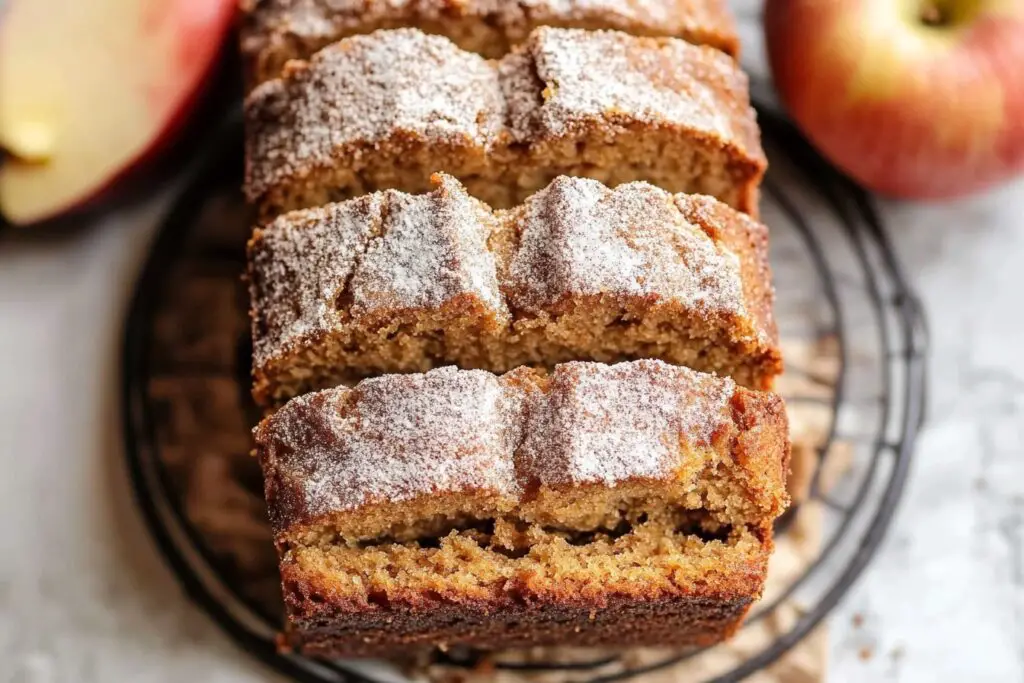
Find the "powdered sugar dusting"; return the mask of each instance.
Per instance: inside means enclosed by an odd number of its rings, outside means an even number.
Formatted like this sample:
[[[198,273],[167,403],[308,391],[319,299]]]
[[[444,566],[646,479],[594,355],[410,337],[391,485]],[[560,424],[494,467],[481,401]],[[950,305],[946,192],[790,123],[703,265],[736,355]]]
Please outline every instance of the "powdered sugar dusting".
[[[300,348],[329,342],[331,333],[342,333],[362,316],[381,317],[400,309],[434,311],[461,296],[475,297],[496,320],[511,322],[516,313],[541,313],[570,297],[587,296],[638,297],[652,303],[674,304],[699,314],[724,320],[750,319],[750,310],[763,302],[746,300],[739,256],[713,236],[715,228],[737,220],[735,212],[709,198],[676,197],[645,183],[628,183],[612,190],[592,179],[560,177],[518,209],[497,213],[469,196],[456,179],[438,173],[439,188],[419,197],[390,190],[319,209],[286,214],[262,231],[249,250],[255,363],[257,369]],[[519,234],[518,244],[500,278],[488,240],[498,223]],[[702,211],[699,223],[709,226],[710,234],[686,217],[710,201],[717,210]],[[762,231],[761,225],[747,219],[736,224],[744,231]],[[755,330],[766,346],[772,342],[766,330]],[[764,261],[765,254],[744,255]]]
[[[735,101],[743,102],[746,83],[730,58],[710,48],[694,46],[679,40],[642,40],[614,31],[589,31],[541,27],[533,32],[525,47],[533,59],[536,74],[545,85],[543,104],[538,107],[525,98],[510,100],[512,116],[521,123],[513,128],[515,139],[526,140],[539,136],[562,136],[591,121],[624,116],[634,120],[707,131],[726,139],[743,139],[744,132],[736,129]],[[533,110],[528,117],[523,114],[524,110]]]
[[[676,472],[682,465],[681,459],[698,447],[708,447],[714,434],[730,417],[724,409],[736,388],[732,380],[705,375],[658,361],[645,360],[609,366],[595,363],[568,363],[556,367],[545,408],[531,412],[521,455],[526,467],[545,485],[600,482],[608,486],[632,478],[663,478]]]
[[[494,255],[488,250],[487,240],[497,220],[487,207],[470,197],[456,180],[441,174],[438,189],[426,195],[410,195],[390,190],[315,209],[284,214],[262,230],[250,248],[250,291],[253,315],[254,366],[259,367],[310,341],[342,328],[348,319],[400,309],[436,309],[460,295],[473,295],[498,318],[508,313],[499,290]],[[351,305],[341,310],[337,307],[344,291]]]
[[[522,172],[524,164],[574,164],[575,157],[551,160],[545,144],[551,140],[630,122],[641,137],[643,128],[666,128],[679,130],[681,145],[718,144],[757,167],[764,164],[754,113],[750,107],[745,77],[731,58],[711,48],[696,47],[679,40],[636,38],[624,33],[542,27],[533,31],[525,44],[495,64],[459,49],[447,39],[410,29],[386,30],[346,39],[320,50],[305,67],[291,69],[284,77],[257,86],[246,101],[247,137],[246,193],[254,201],[276,186],[297,182],[327,168],[349,169],[358,176],[367,155],[421,146],[429,152],[474,160],[473,170],[502,183]]]
[[[628,183],[611,190],[595,180],[561,177],[528,200],[520,231],[520,246],[512,261],[508,285],[510,304],[517,309],[536,310],[552,304],[569,295],[651,296],[699,310],[746,315],[738,258],[682,217],[672,195],[646,183]]]
[[[250,248],[250,294],[253,305],[253,358],[256,365],[263,364],[281,352],[311,337],[334,328],[340,323],[335,303],[379,223],[381,208],[381,195],[369,195],[352,201],[293,213],[282,217],[260,232]]]
[[[678,32],[682,26],[701,26],[707,29],[728,27],[721,0],[519,0],[506,5],[517,5],[530,14],[537,24],[556,23],[560,25],[600,17],[612,27],[627,29],[631,26],[646,29],[644,33],[657,31],[666,35]]]
[[[291,523],[311,523],[329,513],[356,509],[371,502],[399,502],[442,491],[453,492],[487,491],[515,500],[530,486],[599,482],[609,486],[631,479],[672,477],[683,465],[682,457],[704,457],[695,449],[708,448],[715,433],[732,418],[726,406],[735,389],[734,382],[656,361],[638,361],[610,366],[596,363],[567,363],[556,368],[546,391],[528,394],[516,382],[537,371],[521,369],[509,381],[484,372],[445,368],[415,375],[389,375],[361,382],[353,389],[331,389],[294,399],[255,430],[265,474],[272,518],[280,530]]]
[[[295,398],[256,429],[257,442],[264,450],[264,466],[286,495],[269,495],[276,524],[289,519],[312,519],[329,513],[355,509],[370,502],[398,502],[441,491],[491,491],[510,498],[518,495],[512,453],[516,437],[516,394],[504,388],[497,377],[482,371],[459,371],[451,367],[422,374],[385,376],[362,381],[354,389],[333,389]]]
[[[366,251],[352,280],[352,316],[381,309],[410,308],[436,308],[461,293],[472,292],[494,310],[505,310],[499,294],[494,255],[487,249],[487,241],[494,224],[493,214],[486,207],[470,197],[458,182],[448,176],[441,176],[440,187],[427,195],[410,195],[393,191],[387,192],[386,211],[381,238],[374,241]]]
[[[426,26],[473,44],[480,39],[476,36],[499,33],[505,44],[520,42],[534,26],[548,25],[613,28],[633,33],[682,37],[696,43],[709,43],[726,50],[735,49],[735,28],[723,0],[460,0],[455,14],[451,0],[266,0],[261,0],[246,12],[242,33],[242,49],[245,54],[256,56],[266,50],[295,48],[297,42],[306,47],[322,45],[347,35],[365,33],[384,26]],[[493,54],[505,45],[480,45],[475,48]],[[476,31],[458,30],[466,23],[487,28]]]
[[[447,39],[410,29],[398,29],[350,38],[319,51],[308,64],[281,79],[269,81],[253,90],[246,102],[247,152],[246,189],[253,199],[275,184],[305,174],[307,163],[324,164],[343,149],[351,165],[365,151],[372,152],[377,145],[395,135],[442,144],[485,149],[493,143],[503,124],[504,104],[494,68],[476,54],[461,51]]]
[[[592,26],[598,23],[624,30],[637,29],[644,33],[675,34],[685,28],[702,29],[710,35],[718,32],[731,33],[732,26],[722,0],[459,0],[459,17],[469,17],[498,27],[510,38],[523,36],[531,25],[546,24],[570,25],[577,22]],[[453,21],[451,0],[266,0],[257,3],[254,20],[246,32],[246,38],[253,41],[275,31],[310,40],[327,39],[353,33],[360,33],[385,23],[393,26],[423,22]],[[260,46],[254,43],[249,50]]]

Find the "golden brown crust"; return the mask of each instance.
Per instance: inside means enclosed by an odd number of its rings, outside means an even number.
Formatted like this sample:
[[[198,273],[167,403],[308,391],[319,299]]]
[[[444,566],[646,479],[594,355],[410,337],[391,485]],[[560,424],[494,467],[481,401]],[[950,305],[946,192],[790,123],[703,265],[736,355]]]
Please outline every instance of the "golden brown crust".
[[[245,192],[267,218],[286,210],[313,206],[379,189],[426,190],[430,174],[441,169],[462,180],[473,195],[501,209],[519,202],[558,175],[587,175],[613,185],[632,180],[649,180],[669,191],[708,193],[747,213],[756,213],[757,188],[766,165],[744,75],[733,61],[715,50],[672,39],[639,38],[612,31],[584,31],[543,27],[532,32],[527,42],[499,62],[490,63],[440,37],[407,28],[347,38],[318,52],[309,62],[293,62],[282,77],[262,84],[246,98],[247,144]]]
[[[448,37],[464,49],[492,58],[500,57],[526,38],[532,29],[542,25],[587,29],[614,29],[637,35],[672,37],[717,48],[735,57],[740,49],[735,25],[724,0],[653,0],[641,3],[624,0],[411,0],[346,0],[248,0],[242,3],[241,49],[250,80],[257,84],[278,76],[287,60],[308,59],[315,51],[342,38],[386,28],[411,27]]]
[[[439,370],[421,375],[391,375],[295,399],[256,429],[257,451],[265,472],[267,500],[279,550],[291,643],[312,654],[378,654],[402,646],[465,643],[481,647],[544,643],[708,644],[729,635],[761,590],[772,544],[772,523],[786,506],[785,475],[789,453],[785,410],[779,397],[735,387],[732,382],[650,360],[616,365],[573,363],[558,366],[552,375],[522,368],[501,378],[479,371]],[[484,622],[506,625],[505,639]],[[615,624],[633,636],[613,637]]]
[[[755,321],[755,327],[764,331],[775,346],[778,342],[778,331],[774,316],[775,293],[769,259],[769,232],[768,227],[744,214],[733,211],[720,202],[705,196],[676,194],[676,204],[687,220],[701,227],[712,239],[726,247],[739,257],[741,277],[747,309]],[[771,386],[762,385],[754,388],[771,389]],[[781,357],[777,369],[781,373]]]
[[[648,356],[733,376],[742,384],[766,390],[781,369],[764,226],[708,197],[669,194],[642,182],[610,189],[590,179],[561,177],[517,209],[495,212],[471,198],[453,177],[437,175],[435,191],[418,197],[390,191],[316,209],[290,213],[255,231],[249,247],[255,398],[264,405],[310,390],[378,372],[420,371],[448,363],[503,372],[525,363],[550,365],[572,359],[613,360]]]

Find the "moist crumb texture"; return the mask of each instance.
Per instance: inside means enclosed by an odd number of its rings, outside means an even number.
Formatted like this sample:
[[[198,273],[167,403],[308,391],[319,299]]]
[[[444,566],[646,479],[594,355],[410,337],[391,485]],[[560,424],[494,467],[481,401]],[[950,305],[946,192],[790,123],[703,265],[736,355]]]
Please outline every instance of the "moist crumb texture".
[[[731,634],[762,589],[771,545],[772,522],[786,507],[785,477],[789,456],[784,405],[779,397],[738,387],[734,382],[653,360],[617,364],[567,363],[547,372],[521,368],[500,377],[480,370],[437,369],[423,374],[389,375],[298,397],[262,422],[255,432],[284,586],[290,645],[308,653],[328,656],[381,655],[402,647],[464,644],[487,648],[551,644],[712,644]]]
[[[387,0],[244,0],[241,45],[248,80],[259,83],[279,75],[288,60],[307,59],[320,48],[348,36],[370,33],[378,29],[409,27],[445,36],[464,49],[495,59],[507,53],[513,46],[525,40],[531,30],[541,25],[588,29],[614,29],[637,35],[676,37],[695,44],[706,44],[737,57],[739,48],[735,25],[724,0],[505,0]]]
[[[444,38],[412,29],[383,30],[342,40],[320,50],[307,61],[290,61],[282,75],[255,88],[246,99],[246,194],[259,207],[263,221],[289,210],[312,207],[382,189],[427,191],[431,174],[441,169],[460,179],[472,195],[497,208],[513,207],[560,175],[587,176],[612,186],[643,179],[671,191],[709,194],[742,211],[756,214],[758,186],[766,165],[744,75],[733,60],[717,50],[669,38],[636,37],[614,31],[591,31],[542,27],[531,32],[525,42],[499,61],[487,61]]]
[[[630,183],[611,189],[592,179],[560,177],[517,208],[495,211],[470,196],[456,179],[438,173],[433,191],[420,195],[384,191],[345,202],[289,213],[255,232],[248,249],[254,360],[254,395],[262,405],[271,405],[300,394],[383,372],[415,372],[449,364],[503,373],[521,365],[551,366],[569,360],[612,361],[651,357],[734,378],[744,386],[768,390],[782,367],[772,309],[774,295],[767,260],[767,230],[763,225],[709,197],[668,193],[645,183]]]

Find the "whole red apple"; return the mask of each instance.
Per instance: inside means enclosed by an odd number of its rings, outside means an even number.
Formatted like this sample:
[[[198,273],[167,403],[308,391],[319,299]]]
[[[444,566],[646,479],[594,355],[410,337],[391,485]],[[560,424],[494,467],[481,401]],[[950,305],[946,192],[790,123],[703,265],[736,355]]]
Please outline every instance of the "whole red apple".
[[[236,0],[10,0],[0,15],[0,145],[13,156],[0,166],[0,211],[13,224],[28,224],[44,220],[89,203],[166,144],[169,135],[177,130],[215,64],[234,17]]]
[[[1024,171],[1024,0],[768,0],[764,11],[768,52],[776,86],[786,107],[803,131],[826,157],[864,185],[879,192],[904,198],[946,198],[973,192]]]

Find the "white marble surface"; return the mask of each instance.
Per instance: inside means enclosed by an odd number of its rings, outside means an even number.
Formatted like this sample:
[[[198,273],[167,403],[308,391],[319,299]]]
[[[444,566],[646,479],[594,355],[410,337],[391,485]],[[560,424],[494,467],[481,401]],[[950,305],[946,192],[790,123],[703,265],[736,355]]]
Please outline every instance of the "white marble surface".
[[[132,505],[122,464],[118,407],[118,349],[121,324],[132,285],[167,193],[144,204],[103,217],[61,236],[0,238],[0,543],[0,682],[35,683],[177,682],[182,681],[238,682],[273,679],[267,671],[241,654],[185,598],[158,557]],[[831,681],[889,681],[905,683],[957,681],[1024,682],[1024,365],[1024,185],[1023,181],[971,200],[938,206],[888,203],[882,205],[900,253],[928,307],[932,328],[930,421],[920,443],[907,493],[881,553],[832,619]],[[746,36],[753,69],[758,70],[756,31],[748,25]]]

